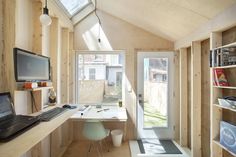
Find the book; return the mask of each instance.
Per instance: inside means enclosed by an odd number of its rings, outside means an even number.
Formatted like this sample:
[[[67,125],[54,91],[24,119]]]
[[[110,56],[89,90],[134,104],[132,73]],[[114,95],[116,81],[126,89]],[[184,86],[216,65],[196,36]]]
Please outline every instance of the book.
[[[227,80],[226,76],[224,72],[224,69],[219,69],[221,68],[217,69],[214,69],[214,79],[215,85],[220,86],[229,86],[229,84]]]

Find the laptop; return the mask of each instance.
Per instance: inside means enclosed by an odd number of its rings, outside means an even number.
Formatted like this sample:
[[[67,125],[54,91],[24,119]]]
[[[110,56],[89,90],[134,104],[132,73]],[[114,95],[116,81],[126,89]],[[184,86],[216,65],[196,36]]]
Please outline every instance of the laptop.
[[[6,142],[14,138],[23,133],[27,130],[38,124],[40,122],[39,117],[35,116],[16,115],[14,110],[13,107],[13,103],[9,92],[5,92],[7,93],[0,93],[0,141],[2,142]]]

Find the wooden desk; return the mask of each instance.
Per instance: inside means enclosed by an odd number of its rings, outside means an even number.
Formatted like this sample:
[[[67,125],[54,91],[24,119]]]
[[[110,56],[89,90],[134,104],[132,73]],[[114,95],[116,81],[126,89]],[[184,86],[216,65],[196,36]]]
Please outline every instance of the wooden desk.
[[[42,122],[36,126],[29,130],[12,140],[6,143],[0,143],[0,156],[3,157],[18,157],[22,155],[28,151],[34,146],[41,141],[50,134],[57,128],[63,124],[66,121],[74,114],[77,112],[77,109],[72,109],[74,110],[69,110],[55,118],[48,122]]]
[[[108,121],[127,121],[127,113],[125,108],[123,107],[121,108],[117,106],[111,105],[105,105],[101,107],[103,108],[96,108],[96,106],[91,106],[91,108],[84,112],[82,116],[80,111],[79,111],[75,113],[75,114],[71,116],[71,119],[74,121],[93,120]],[[106,110],[107,109],[109,110]],[[99,111],[101,112],[98,112]]]
[[[127,115],[126,108],[123,107],[121,108],[117,106],[111,105],[103,105],[101,109],[97,108],[95,107],[97,106],[91,106],[91,108],[87,111],[83,112],[83,114],[81,117],[81,112],[79,111],[72,116],[71,115],[71,120],[75,122],[77,121],[94,120],[99,120],[105,122],[105,124],[110,123],[110,122],[113,124],[111,129],[118,129],[117,126],[118,125],[112,122],[116,122],[120,123],[118,124],[123,126],[124,135],[123,138],[124,142],[127,138],[126,137],[126,133],[127,125],[126,127]],[[74,132],[74,133],[77,132],[79,133],[83,130],[80,128],[76,129],[76,126]],[[110,110],[105,110],[105,112],[104,109],[108,109]],[[98,112],[96,111],[100,111],[102,112]],[[124,124],[122,125],[121,123],[122,123]],[[82,126],[81,124],[80,127]],[[121,127],[120,129],[122,129]],[[108,127],[109,129],[109,126]]]

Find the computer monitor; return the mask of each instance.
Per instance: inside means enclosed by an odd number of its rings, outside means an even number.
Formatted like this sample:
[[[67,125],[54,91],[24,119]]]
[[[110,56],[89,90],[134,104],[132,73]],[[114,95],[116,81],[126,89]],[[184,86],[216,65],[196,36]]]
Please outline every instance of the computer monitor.
[[[0,119],[10,116],[14,114],[14,112],[12,104],[11,97],[9,92],[5,93],[0,93]]]

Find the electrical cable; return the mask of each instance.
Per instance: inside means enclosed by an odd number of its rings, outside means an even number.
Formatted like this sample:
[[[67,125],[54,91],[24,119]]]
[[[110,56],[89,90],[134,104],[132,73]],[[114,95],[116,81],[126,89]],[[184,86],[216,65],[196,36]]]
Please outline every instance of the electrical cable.
[[[101,40],[100,37],[100,33],[101,21],[97,13],[97,0],[95,0],[95,11],[94,9],[95,14],[98,19],[99,24],[98,37],[98,41],[100,44]]]
[[[35,103],[35,99],[32,91],[30,91],[31,97],[32,111],[33,114],[33,106],[35,109],[37,113],[38,111],[37,107]]]

